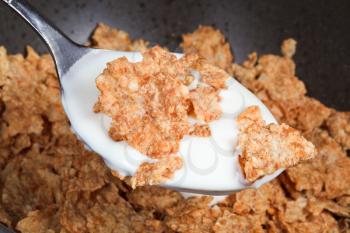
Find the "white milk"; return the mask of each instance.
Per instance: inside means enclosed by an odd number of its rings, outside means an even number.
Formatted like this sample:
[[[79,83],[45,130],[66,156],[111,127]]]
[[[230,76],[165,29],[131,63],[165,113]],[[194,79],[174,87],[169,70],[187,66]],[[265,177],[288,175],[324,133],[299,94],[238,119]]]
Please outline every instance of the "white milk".
[[[184,191],[188,189],[201,193],[205,191],[217,191],[218,196],[223,191],[236,191],[251,187],[257,187],[273,179],[282,172],[282,169],[257,181],[248,187],[245,182],[238,163],[239,152],[235,148],[238,133],[235,119],[245,108],[251,105],[259,105],[264,119],[267,123],[276,122],[274,118],[266,107],[251,93],[240,84],[232,78],[227,83],[229,89],[219,92],[222,99],[221,106],[224,113],[221,119],[211,122],[210,127],[213,135],[207,138],[187,136],[181,141],[179,155],[183,158],[184,164],[183,168],[175,173],[175,177],[164,184],[164,186]],[[132,176],[143,161],[153,161],[124,142],[115,142],[108,135],[110,119],[102,114],[93,113],[93,107],[97,100],[99,92],[95,84],[95,79],[103,70],[108,62],[125,55],[131,62],[142,61],[141,54],[130,52],[118,52],[102,50],[93,50],[78,61],[61,80],[63,89],[63,104],[75,133],[94,151],[102,156],[108,166],[122,175]]]

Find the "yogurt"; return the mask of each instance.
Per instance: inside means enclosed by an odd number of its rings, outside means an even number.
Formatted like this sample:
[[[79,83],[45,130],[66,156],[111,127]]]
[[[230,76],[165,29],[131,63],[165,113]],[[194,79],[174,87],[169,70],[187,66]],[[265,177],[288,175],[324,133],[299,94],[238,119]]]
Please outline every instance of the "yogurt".
[[[193,193],[217,195],[222,195],[232,192],[252,187],[256,188],[278,176],[283,170],[281,169],[270,175],[264,177],[252,184],[248,185],[243,178],[238,161],[238,156],[240,152],[236,147],[238,130],[235,119],[246,107],[253,105],[259,105],[264,120],[268,123],[277,122],[261,101],[233,78],[227,81],[228,88],[219,92],[222,99],[220,103],[223,113],[221,118],[209,123],[213,136],[204,138],[192,136],[185,136],[181,142],[178,155],[182,157],[184,162],[183,168],[175,173],[174,178],[166,182],[163,186]],[[72,128],[81,140],[92,150],[99,154],[110,168],[125,176],[132,176],[142,162],[153,160],[130,146],[124,141],[116,142],[109,137],[108,131],[111,120],[103,113],[94,114],[93,107],[97,100],[99,92],[95,84],[95,79],[103,70],[108,62],[124,56],[131,62],[137,62],[142,60],[141,54],[134,52],[120,52],[96,49],[90,52],[77,61],[61,79],[63,106],[70,120]]]

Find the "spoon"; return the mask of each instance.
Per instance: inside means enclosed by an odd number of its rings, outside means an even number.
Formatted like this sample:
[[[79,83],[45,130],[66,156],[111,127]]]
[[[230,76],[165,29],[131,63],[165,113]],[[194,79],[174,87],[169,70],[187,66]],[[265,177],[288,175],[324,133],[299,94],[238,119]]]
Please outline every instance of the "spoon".
[[[93,105],[97,100],[99,92],[95,84],[95,79],[103,70],[108,62],[124,56],[131,62],[137,62],[142,60],[142,54],[138,52],[131,52],[113,51],[89,48],[76,44],[41,16],[24,0],[2,0],[28,22],[47,44],[54,59],[61,87],[62,103],[70,121],[72,130],[85,145],[89,149],[94,151],[101,156],[109,167],[122,175],[129,176],[134,174],[141,163],[150,159],[128,145],[125,141],[119,142],[113,141],[108,135],[108,130],[111,120],[102,114],[93,113]],[[258,180],[252,184],[248,184],[244,179],[238,163],[239,150],[235,149],[238,131],[235,119],[246,107],[253,105],[259,106],[264,120],[268,123],[276,123],[275,119],[264,104],[254,95],[232,77],[227,82],[228,88],[220,92],[223,115],[219,120],[209,123],[213,136],[206,138],[187,136],[181,141],[179,155],[183,158],[184,164],[183,168],[176,172],[173,178],[161,185],[166,187],[191,194],[224,195],[247,188],[257,188],[273,179],[281,173],[283,168]],[[174,54],[179,58],[182,54]]]

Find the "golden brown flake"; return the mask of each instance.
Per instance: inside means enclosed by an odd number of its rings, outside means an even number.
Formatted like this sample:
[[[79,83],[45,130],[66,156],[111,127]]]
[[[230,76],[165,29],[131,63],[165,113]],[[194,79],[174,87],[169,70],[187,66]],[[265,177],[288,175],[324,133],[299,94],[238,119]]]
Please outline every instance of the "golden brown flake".
[[[141,164],[134,175],[131,179],[131,187],[136,189],[136,186],[151,185],[156,185],[164,182],[167,180],[172,178],[176,170],[179,170],[182,166],[182,160],[179,156],[170,155],[159,160],[153,163],[145,162]]]
[[[316,196],[321,197],[326,197],[331,199],[345,195],[349,195],[350,191],[349,185],[346,184],[350,182],[349,173],[349,169],[345,168],[350,165],[350,160],[337,142],[332,138],[329,135],[326,131],[318,129],[311,133],[308,137],[315,145],[318,149],[318,154],[315,159],[308,162],[300,164],[295,167],[288,169],[285,174],[294,186],[296,190],[300,192],[308,190]]]
[[[124,51],[143,51],[147,49],[149,42],[140,39],[133,41],[131,40],[128,33],[124,31],[114,28],[102,23],[99,23],[96,28],[92,36],[92,46],[103,49],[119,50]]]
[[[199,87],[191,91],[189,96],[193,107],[193,112],[196,118],[203,121],[208,122],[215,120],[220,118],[222,113],[219,103],[220,99],[219,94],[214,88],[202,86],[199,86]]]
[[[136,232],[140,233],[143,232],[163,232],[165,227],[159,220],[154,219],[146,214],[136,212],[129,203],[120,196],[117,188],[114,184],[110,184],[94,192],[72,192],[68,193],[64,204],[62,208],[62,212],[60,216],[61,225],[66,228],[68,232],[76,233],[85,232],[94,232],[98,233],[111,232]]]
[[[333,113],[329,118],[327,121],[327,126],[331,135],[337,142],[343,146],[345,150],[346,150],[350,149],[350,112],[333,112]]]
[[[208,26],[199,26],[197,30],[192,33],[186,34],[183,35],[183,42],[181,45],[185,53],[197,53],[207,59],[210,63],[219,67],[223,69],[227,69],[230,67],[233,60],[233,55],[231,51],[230,46],[226,41],[222,33],[218,30]]]
[[[191,197],[184,201],[179,203],[175,206],[167,210],[167,215],[165,221],[166,225],[171,229],[176,232],[180,232],[203,233],[207,233],[212,232],[212,228],[215,222],[215,216],[212,209],[208,206],[212,199],[212,197],[206,196],[202,196],[200,197]]]
[[[285,232],[290,232],[307,233],[311,232],[314,233],[318,233],[331,232],[338,233],[339,229],[336,221],[329,213],[325,212],[317,216],[312,216],[306,221],[298,221],[291,223],[282,222],[282,224],[281,228],[285,230]]]
[[[264,121],[262,120],[260,111],[257,106],[250,106],[238,117],[237,121],[240,132],[238,138],[238,143],[242,153],[239,157],[239,161],[244,174],[247,181],[252,182],[265,175],[270,174],[279,169],[296,165],[299,161],[311,159],[316,155],[315,147],[309,142],[301,136],[300,132],[284,124],[279,125],[273,124],[265,125]]]
[[[305,95],[306,91],[304,84],[294,76],[294,66],[292,62],[287,59],[273,56],[274,55],[265,55],[259,59],[259,63],[263,68],[259,77],[259,82],[262,87],[267,90],[269,95],[273,100],[282,101],[299,100],[299,98]]]
[[[243,67],[247,68],[248,69],[254,68],[255,64],[256,65],[258,57],[257,58],[257,54],[258,53],[254,52],[248,55],[248,59],[247,60],[243,62]]]
[[[188,86],[189,85],[196,79],[191,75],[187,75],[182,79],[181,78],[181,82],[184,83],[182,84]]]
[[[247,215],[251,213],[258,214],[263,214],[267,211],[273,206],[279,206],[286,202],[286,198],[283,191],[278,181],[274,180],[264,185],[258,189],[251,189],[243,190],[239,192],[232,194],[226,198],[225,202],[232,207],[233,212],[239,215]]]
[[[155,210],[164,214],[167,209],[173,207],[184,200],[183,196],[178,192],[158,186],[141,186],[131,191],[128,195],[128,201],[133,205],[144,208],[150,210]]]
[[[350,206],[343,206],[331,200],[323,199],[318,199],[313,196],[311,196],[310,198],[309,196],[307,210],[313,214],[313,215],[317,215],[321,214],[324,210],[326,210],[332,213],[337,216],[342,217],[350,217]]]
[[[283,41],[281,48],[281,52],[283,55],[284,56],[288,58],[292,58],[296,51],[296,47],[297,43],[294,39],[290,38]]]
[[[17,223],[16,229],[21,232],[24,233],[34,233],[32,232],[41,233],[50,233],[61,232],[61,227],[59,221],[58,211],[57,207],[53,206],[50,206],[43,211],[41,211],[37,210],[29,212],[27,216]]]
[[[304,98],[300,100],[300,105],[299,107],[295,109],[295,114],[296,116],[294,120],[296,120],[299,129],[305,131],[311,131],[316,128],[320,127],[324,123],[331,113],[331,109],[326,107],[321,103],[315,99],[308,97],[304,97]]]
[[[244,233],[248,232],[261,233],[265,232],[263,228],[261,223],[260,216],[256,215],[242,216],[232,213],[228,212],[230,211],[225,211],[222,217],[219,217],[216,222],[213,228],[214,232],[217,233]]]
[[[189,135],[203,137],[207,137],[211,136],[211,132],[210,128],[208,124],[199,124],[197,123],[193,125],[190,130]]]
[[[7,52],[5,48],[1,46],[0,47],[0,86],[2,86],[4,85],[6,81],[5,78],[6,78],[5,74],[8,72],[10,64],[7,57]]]
[[[201,76],[201,81],[211,86],[216,89],[221,89],[226,88],[226,80],[229,79],[229,75],[223,70],[217,67],[207,63],[203,63],[196,67]]]
[[[283,214],[284,221],[288,223],[292,223],[298,221],[306,221],[307,214],[305,209],[308,203],[307,199],[304,197],[300,197],[296,200],[291,201],[287,201],[285,206],[285,210]]]

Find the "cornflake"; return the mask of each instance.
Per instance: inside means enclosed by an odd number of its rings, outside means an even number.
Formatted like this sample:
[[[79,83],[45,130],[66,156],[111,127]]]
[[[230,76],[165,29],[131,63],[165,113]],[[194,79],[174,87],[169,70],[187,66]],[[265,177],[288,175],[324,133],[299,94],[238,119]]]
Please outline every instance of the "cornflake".
[[[210,128],[208,124],[201,124],[195,123],[191,128],[189,134],[193,136],[206,137],[207,137],[211,136],[211,132]]]
[[[252,182],[267,174],[271,174],[280,168],[284,168],[296,165],[299,161],[311,159],[315,156],[316,152],[314,145],[302,137],[300,132],[284,124],[279,125],[273,124],[266,125],[262,119],[260,111],[257,106],[251,106],[246,109],[237,119],[240,132],[238,136],[238,144],[243,153],[239,157],[239,161],[245,177],[248,182]]]
[[[91,192],[87,191],[73,192],[68,192],[63,206],[61,207],[60,220],[61,225],[69,232],[75,233],[84,232],[112,232],[118,229],[118,232],[163,232],[167,228],[160,221],[153,218],[150,214],[137,212],[135,210],[127,201],[120,196],[118,187],[112,182],[109,183],[98,190]]]
[[[161,159],[153,163],[145,162],[141,164],[134,175],[131,179],[130,183],[132,188],[134,188],[137,186],[142,186],[147,184],[150,185],[154,185],[159,184],[167,180],[173,178],[174,172],[182,167],[182,159],[177,156],[169,156]]]
[[[226,42],[223,34],[219,30],[212,27],[206,26],[199,26],[197,30],[192,33],[186,34],[183,35],[183,42],[181,46],[186,54],[193,53],[197,53],[202,56],[208,60],[208,62],[221,68],[227,70],[231,66],[233,59],[233,55],[231,51],[229,43]]]
[[[328,118],[327,122],[327,126],[329,129],[331,135],[337,142],[343,146],[345,150],[349,150],[350,148],[350,112],[333,112],[333,114]]]
[[[117,29],[111,27],[103,23],[99,23],[94,31],[91,39],[92,43],[92,46],[103,49],[119,50],[124,51],[143,51],[147,49],[149,42],[140,39],[132,41],[129,36],[127,32]]]
[[[194,115],[197,119],[202,120],[206,122],[209,122],[220,118],[222,113],[219,103],[220,99],[219,94],[219,92],[214,89],[210,87],[201,86],[191,91],[189,97],[191,101],[193,107],[193,111]]]
[[[164,188],[159,186],[140,186],[128,193],[128,200],[132,205],[140,207],[146,209],[151,210],[155,210],[158,212],[165,214],[166,210],[173,207],[179,203],[184,201],[184,197],[180,193],[173,190]]]
[[[43,211],[36,210],[34,211],[29,212],[27,216],[17,223],[16,229],[21,232],[25,233],[38,232],[46,232],[50,233],[59,232],[63,232],[60,230],[63,230],[59,222],[59,215],[58,210],[56,206],[49,206],[48,208]]]
[[[350,181],[350,172],[348,168],[350,164],[350,160],[337,142],[332,138],[330,136],[327,131],[318,129],[307,135],[306,135],[309,139],[318,149],[318,154],[315,159],[305,163],[298,164],[297,166],[290,168],[284,173],[286,181],[289,182],[294,189],[299,192],[303,192],[308,191],[317,197],[321,197],[329,199],[333,199],[341,196],[350,194],[350,188],[348,184]]]
[[[229,77],[227,73],[223,70],[210,64],[204,63],[196,67],[198,71],[201,75],[201,81],[211,86],[216,89],[222,89],[226,88],[226,81]]]
[[[213,228],[214,232],[217,233],[244,233],[248,232],[261,233],[265,232],[262,226],[261,220],[259,215],[255,215],[243,216],[232,213],[228,212],[230,211],[225,211],[223,215],[224,216],[219,217],[216,222]]]
[[[167,209],[167,215],[165,219],[166,224],[172,230],[176,232],[207,233],[212,232],[212,229],[215,222],[216,215],[214,210],[208,206],[211,201],[212,201],[212,197],[208,196],[202,196],[200,197],[191,197],[178,204],[171,208]]]
[[[294,39],[290,38],[285,40],[284,40],[281,47],[281,51],[283,55],[284,56],[288,58],[292,58],[296,51],[296,47],[297,43]]]

